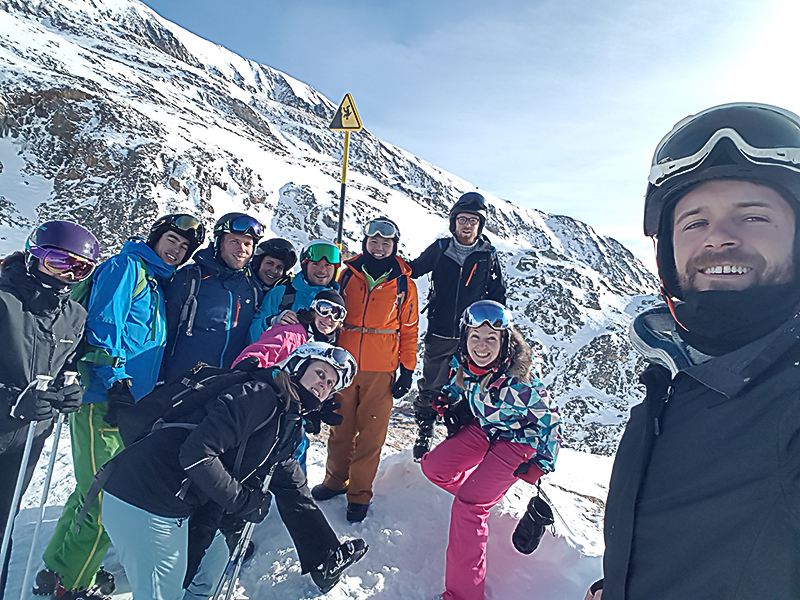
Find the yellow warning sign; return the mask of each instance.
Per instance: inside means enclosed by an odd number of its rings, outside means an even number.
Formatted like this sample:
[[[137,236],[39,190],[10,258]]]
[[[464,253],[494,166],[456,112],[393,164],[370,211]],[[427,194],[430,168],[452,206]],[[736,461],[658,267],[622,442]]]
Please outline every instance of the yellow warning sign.
[[[337,131],[360,131],[363,127],[351,94],[347,93],[340,105],[329,127],[330,130]]]

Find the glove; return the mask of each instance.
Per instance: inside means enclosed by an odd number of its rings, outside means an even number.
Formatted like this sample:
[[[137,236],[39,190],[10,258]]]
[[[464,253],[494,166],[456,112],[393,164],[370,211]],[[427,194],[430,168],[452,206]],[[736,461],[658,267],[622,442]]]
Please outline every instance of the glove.
[[[317,410],[311,411],[304,415],[304,427],[307,433],[312,434],[318,434],[321,429],[321,423],[324,422],[330,425],[335,426],[340,425],[344,418],[335,411],[341,407],[341,403],[337,402],[332,395],[323,402]]]
[[[512,536],[512,541],[515,548],[521,553],[526,554],[530,554],[537,548],[544,533],[546,527],[552,525],[554,521],[552,509],[543,498],[538,495],[531,499],[527,508],[526,512],[518,523]]]
[[[431,401],[432,407],[440,417],[443,417],[450,404],[450,397],[441,393],[440,395],[435,398]]]
[[[400,374],[395,383],[392,390],[392,395],[394,399],[399,399],[407,394],[412,384],[413,370],[408,369],[401,364],[399,368]]]
[[[42,421],[53,417],[53,406],[58,400],[57,392],[48,390],[39,390],[34,386],[26,390],[20,399],[12,409],[12,417],[22,419],[29,421]]]
[[[257,370],[260,366],[260,362],[258,357],[254,356],[249,356],[238,363],[232,368],[235,370],[249,372]]]
[[[63,388],[57,392],[57,397],[52,403],[53,408],[58,411],[64,413],[69,413],[77,411],[80,407],[82,402],[83,390],[82,386],[76,382]]]
[[[233,516],[256,524],[262,522],[266,517],[269,511],[272,495],[267,491],[265,492],[259,489],[254,489],[243,487],[243,492],[247,494],[246,500],[242,508],[233,514]]]
[[[107,412],[103,419],[112,427],[118,427],[119,412],[124,410],[134,405],[135,400],[130,390],[131,384],[131,379],[125,378],[114,382],[107,392]]]
[[[443,420],[448,433],[447,437],[450,438],[457,434],[461,428],[471,422],[475,418],[466,400],[460,400],[447,407],[443,414]]]

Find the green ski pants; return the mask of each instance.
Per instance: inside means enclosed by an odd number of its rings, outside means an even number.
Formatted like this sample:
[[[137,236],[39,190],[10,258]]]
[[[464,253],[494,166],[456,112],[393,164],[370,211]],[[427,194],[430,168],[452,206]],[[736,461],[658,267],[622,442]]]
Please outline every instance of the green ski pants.
[[[95,474],[105,463],[122,450],[123,446],[118,430],[109,426],[103,418],[107,410],[107,402],[83,404],[79,410],[69,415],[69,421],[74,469],[77,486],[67,501],[43,557],[46,567],[60,574],[65,589],[85,589],[92,585],[110,545],[110,541],[101,522],[102,492],[87,514],[78,533],[75,529],[77,518],[83,507],[83,499],[91,486]]]

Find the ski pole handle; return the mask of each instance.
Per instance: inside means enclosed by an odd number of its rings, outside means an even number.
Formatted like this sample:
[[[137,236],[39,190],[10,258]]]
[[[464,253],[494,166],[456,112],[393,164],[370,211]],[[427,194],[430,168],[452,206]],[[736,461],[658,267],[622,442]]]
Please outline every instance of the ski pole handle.
[[[73,385],[73,384],[77,383],[79,373],[74,371],[64,371],[64,382],[65,386]]]

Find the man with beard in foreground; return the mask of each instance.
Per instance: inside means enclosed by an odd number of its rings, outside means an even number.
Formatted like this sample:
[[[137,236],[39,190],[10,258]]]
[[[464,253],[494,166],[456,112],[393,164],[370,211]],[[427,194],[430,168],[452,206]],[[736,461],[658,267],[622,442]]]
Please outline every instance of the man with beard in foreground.
[[[659,272],[665,304],[641,314],[632,325],[632,341],[651,363],[640,378],[646,389],[645,401],[633,408],[614,463],[605,515],[604,580],[594,585],[585,598],[612,600],[800,598],[800,322],[799,243],[796,233],[800,203],[800,117],[780,108],[756,104],[731,104],[712,108],[681,121],[660,143],[654,156],[645,203],[645,234],[656,237]]]

